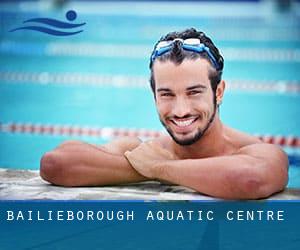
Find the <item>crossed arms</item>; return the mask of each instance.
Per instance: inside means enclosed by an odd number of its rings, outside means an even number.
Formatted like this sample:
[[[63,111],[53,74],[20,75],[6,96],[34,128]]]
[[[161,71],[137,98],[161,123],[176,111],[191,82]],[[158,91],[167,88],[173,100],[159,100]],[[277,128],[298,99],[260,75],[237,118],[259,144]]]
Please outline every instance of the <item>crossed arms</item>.
[[[100,147],[76,141],[70,141],[62,144],[55,150],[45,154],[42,158],[40,173],[42,178],[56,185],[69,186],[99,186],[138,182],[148,180],[159,180],[185,186],[209,195],[229,199],[254,199],[263,198],[281,190],[286,186],[288,178],[288,161],[284,152],[276,146],[262,143],[246,146],[234,155],[214,157],[199,159],[190,159],[182,160],[178,159],[168,151],[160,146],[157,142],[150,141],[142,143],[138,138],[122,138]]]

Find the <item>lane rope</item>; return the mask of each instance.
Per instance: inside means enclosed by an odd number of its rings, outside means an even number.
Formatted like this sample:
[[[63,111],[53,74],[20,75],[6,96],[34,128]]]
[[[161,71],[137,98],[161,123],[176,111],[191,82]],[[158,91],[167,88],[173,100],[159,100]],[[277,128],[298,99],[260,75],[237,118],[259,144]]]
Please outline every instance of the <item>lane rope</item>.
[[[16,83],[20,83],[24,84],[28,83],[44,85],[53,84],[60,84],[72,86],[75,85],[102,86],[109,86],[121,88],[125,87],[129,87],[150,88],[148,77],[142,76],[114,75],[108,75],[85,73],[84,74],[78,73],[61,73],[39,72],[12,72],[9,71],[5,72],[0,72],[0,84],[4,84],[4,82],[8,82],[11,84]],[[227,79],[227,87],[230,91],[267,92],[281,93],[300,94],[300,81],[266,81],[244,80],[233,80]]]
[[[88,42],[71,43],[65,42],[50,42],[43,46],[38,43],[26,42],[4,41],[0,43],[0,52],[4,54],[9,54],[29,56],[57,56],[98,57],[119,58],[144,59],[148,58],[152,50],[152,46],[139,44],[103,44]],[[262,48],[243,48],[221,47],[220,49],[227,61],[260,62],[272,62],[276,63],[281,62],[300,62],[300,50],[297,48],[268,48],[270,47]]]
[[[131,136],[145,138],[156,138],[165,134],[164,132],[156,130],[144,129],[117,128],[107,127],[92,127],[88,126],[68,125],[58,125],[60,124],[52,125],[43,124],[23,123],[0,123],[0,132],[9,133],[20,133],[36,135],[66,136],[82,136],[102,138],[105,139],[118,137]],[[294,148],[300,148],[300,137],[295,136],[269,135],[263,135],[255,134],[256,137],[260,138],[263,142]]]

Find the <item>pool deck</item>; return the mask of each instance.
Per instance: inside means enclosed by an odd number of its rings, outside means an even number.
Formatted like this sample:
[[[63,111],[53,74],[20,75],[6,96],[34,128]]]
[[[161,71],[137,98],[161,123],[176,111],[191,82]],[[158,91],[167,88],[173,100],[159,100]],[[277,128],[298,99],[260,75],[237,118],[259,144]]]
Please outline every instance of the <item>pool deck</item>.
[[[71,187],[73,188],[54,186],[41,179],[39,175],[39,171],[25,170],[15,170],[0,168],[0,199],[3,200],[151,200],[217,200],[217,199],[204,195],[198,193],[185,187],[179,186],[174,186],[158,183],[160,182],[151,181],[133,184],[115,186],[97,187]],[[300,200],[300,189],[287,189],[268,198],[268,200]]]

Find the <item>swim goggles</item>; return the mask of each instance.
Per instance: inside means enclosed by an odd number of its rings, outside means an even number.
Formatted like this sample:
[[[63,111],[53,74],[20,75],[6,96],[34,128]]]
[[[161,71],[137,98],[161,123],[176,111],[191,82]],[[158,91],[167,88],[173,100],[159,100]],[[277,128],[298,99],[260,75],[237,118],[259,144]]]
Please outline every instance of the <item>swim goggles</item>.
[[[151,63],[153,63],[156,58],[168,52],[172,49],[172,46],[175,41],[180,41],[184,50],[195,52],[199,53],[206,52],[206,53],[216,69],[218,70],[222,68],[221,67],[218,63],[215,57],[210,50],[209,47],[205,46],[205,44],[201,43],[200,39],[196,38],[191,38],[185,39],[177,38],[173,40],[163,41],[159,42],[155,47],[154,51],[152,52],[151,59]]]

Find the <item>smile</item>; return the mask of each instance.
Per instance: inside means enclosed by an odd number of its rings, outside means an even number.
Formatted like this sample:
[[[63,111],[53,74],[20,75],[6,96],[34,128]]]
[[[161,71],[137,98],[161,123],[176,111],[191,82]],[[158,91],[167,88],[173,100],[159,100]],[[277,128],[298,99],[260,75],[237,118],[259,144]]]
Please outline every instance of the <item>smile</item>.
[[[192,124],[199,118],[197,117],[190,117],[192,118],[184,119],[170,119],[172,120],[170,121],[178,127],[182,128],[186,128],[190,126]]]

